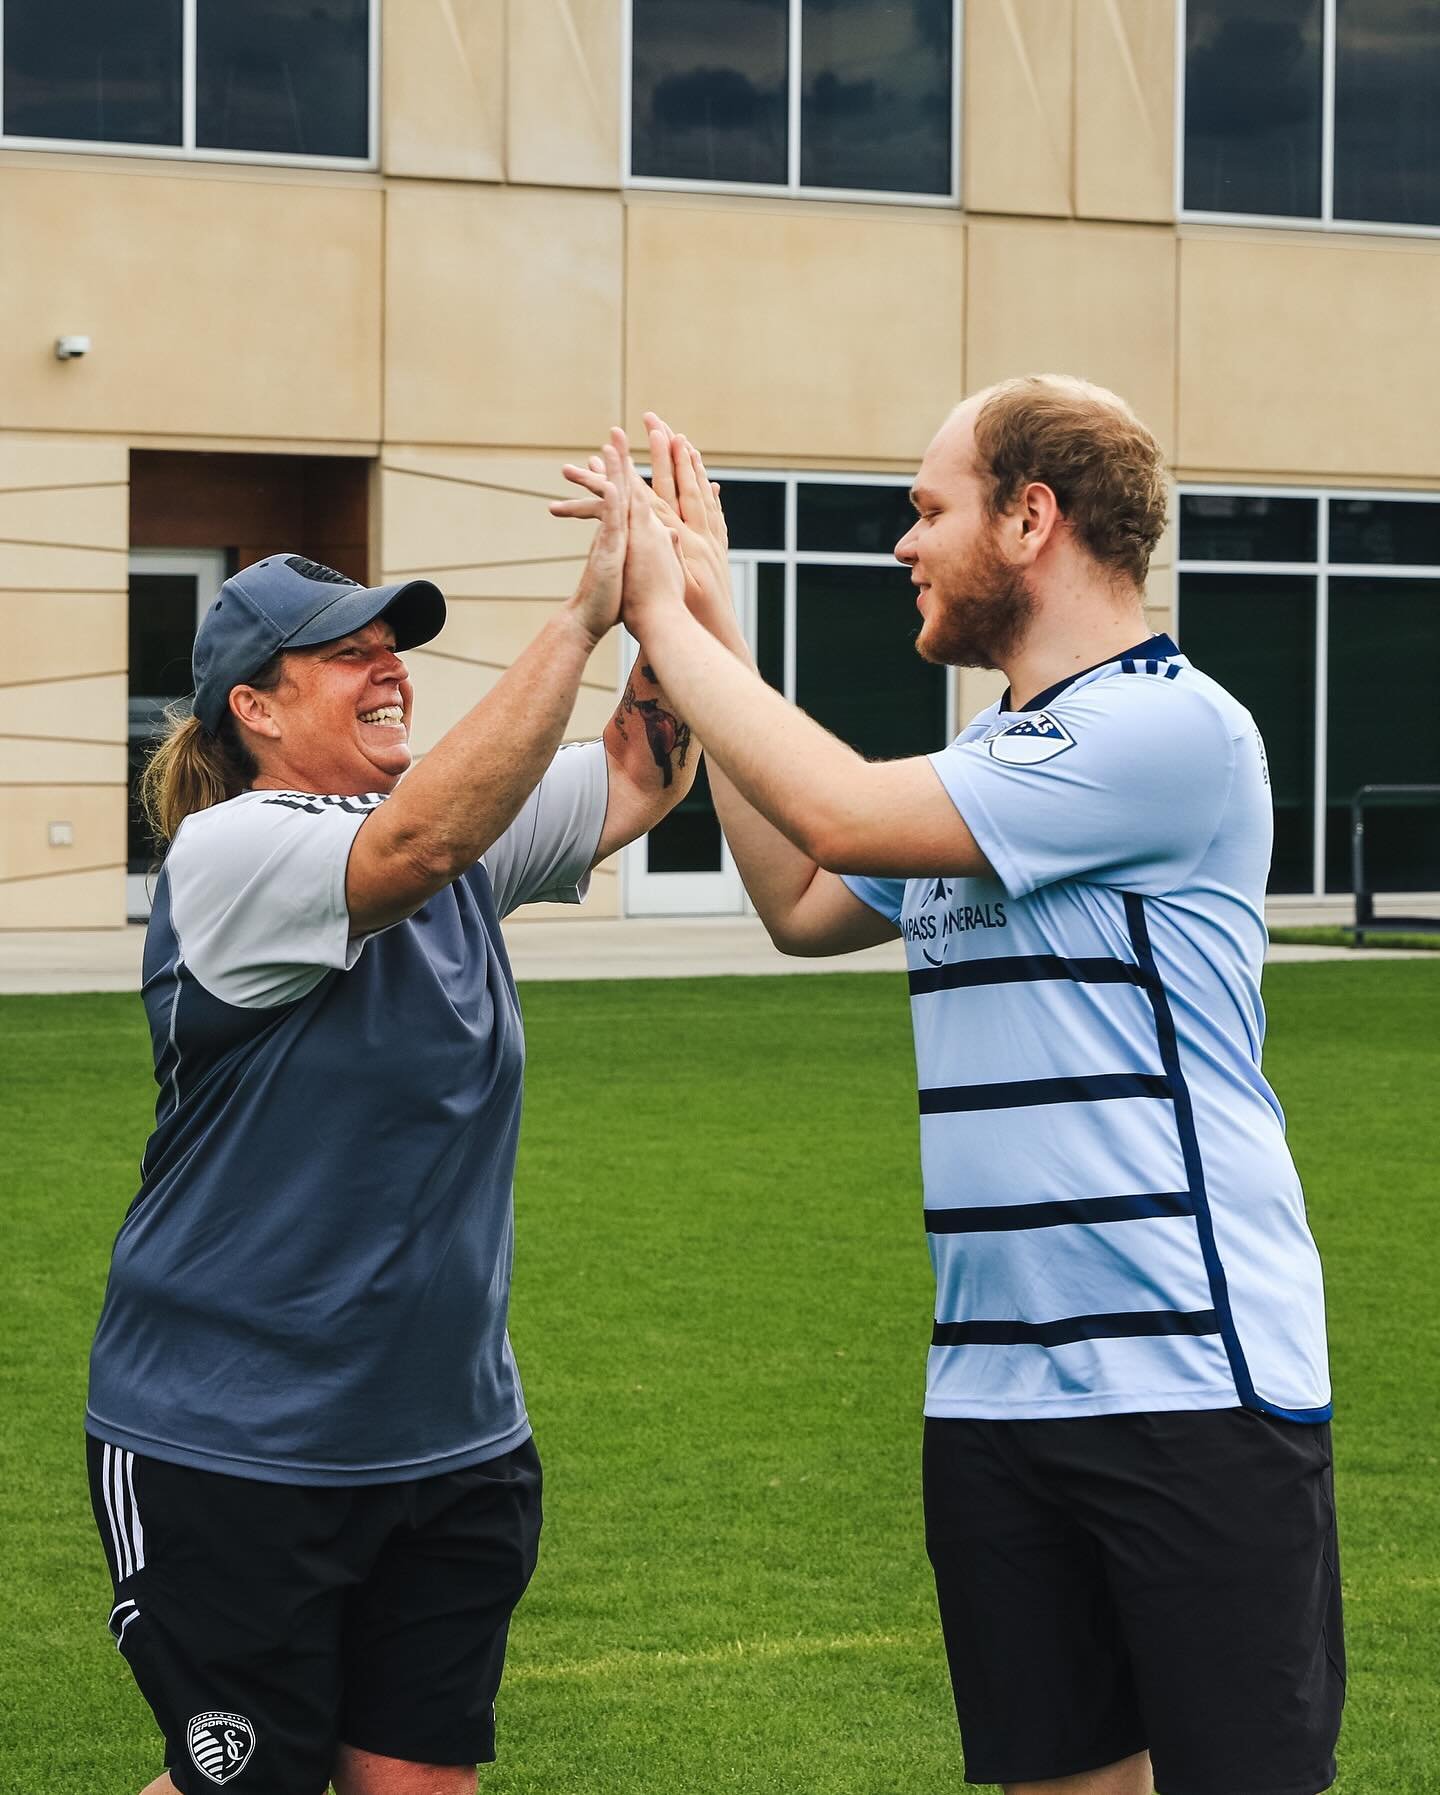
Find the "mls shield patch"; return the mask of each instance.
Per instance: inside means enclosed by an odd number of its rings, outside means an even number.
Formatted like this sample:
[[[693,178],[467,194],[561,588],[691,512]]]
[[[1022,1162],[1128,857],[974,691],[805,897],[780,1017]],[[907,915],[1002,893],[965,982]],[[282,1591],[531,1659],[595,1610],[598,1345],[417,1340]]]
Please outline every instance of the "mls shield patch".
[[[187,1731],[187,1743],[193,1763],[207,1779],[219,1785],[228,1783],[243,1770],[253,1754],[256,1742],[254,1728],[248,1720],[234,1713],[209,1710],[192,1718]]]
[[[1053,758],[1074,745],[1074,739],[1063,723],[1047,712],[1041,712],[1010,725],[988,739],[988,748],[992,758],[1012,765],[1023,766],[1035,765]]]

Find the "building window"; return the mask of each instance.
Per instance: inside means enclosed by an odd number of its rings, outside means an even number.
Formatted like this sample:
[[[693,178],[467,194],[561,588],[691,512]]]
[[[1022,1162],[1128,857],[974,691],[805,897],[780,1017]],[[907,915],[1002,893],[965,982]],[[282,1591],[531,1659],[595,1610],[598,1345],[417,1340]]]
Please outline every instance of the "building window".
[[[920,625],[909,570],[894,561],[893,548],[914,522],[907,477],[821,474],[779,475],[720,473],[737,610],[764,679],[868,758],[898,758],[937,751],[955,734],[953,682],[947,669],[921,660],[913,647]],[[628,850],[626,909],[629,914],[741,910],[744,897],[716,818],[703,763],[691,792],[651,833]]]
[[[715,185],[730,189],[946,203],[957,202],[957,0],[630,0],[628,180],[658,186]]]
[[[1184,35],[1183,178],[1182,209],[1186,214],[1402,230],[1440,230],[1440,10],[1408,0],[1183,0]]]
[[[376,0],[102,0],[0,0],[0,28],[3,32],[3,82],[0,86],[0,136],[9,144],[221,159],[363,165],[373,162]]]
[[[1181,489],[1177,635],[1189,659],[1233,692],[1254,714],[1267,746],[1277,829],[1270,887],[1276,894],[1350,891],[1349,805],[1361,784],[1440,784],[1440,713],[1433,696],[1440,679],[1440,496],[1187,487]],[[1376,890],[1440,890],[1440,823],[1433,807],[1400,805],[1377,810],[1366,820],[1367,870]]]

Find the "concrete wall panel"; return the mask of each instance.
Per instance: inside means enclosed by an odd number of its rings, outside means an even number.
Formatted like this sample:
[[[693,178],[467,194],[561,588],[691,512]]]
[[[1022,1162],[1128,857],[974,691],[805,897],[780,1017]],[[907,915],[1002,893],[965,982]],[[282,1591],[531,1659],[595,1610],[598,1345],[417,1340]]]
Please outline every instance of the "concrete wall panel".
[[[44,875],[63,875],[47,880],[53,886],[61,885],[73,869],[77,872],[124,864],[125,855],[125,810],[122,787],[118,804],[114,788],[98,786],[12,786],[6,791],[7,825],[0,837],[0,883]],[[74,844],[64,849],[48,846],[48,825],[53,821],[70,821],[74,832]]]
[[[28,930],[89,929],[121,926],[125,915],[125,876],[123,864],[98,870],[71,874],[61,877],[36,877],[0,884],[0,930]]]
[[[5,734],[12,737],[88,741],[122,745],[127,739],[128,678],[122,670],[104,676],[43,680],[0,687],[0,700],[4,704]]]
[[[379,433],[381,192],[361,177],[298,180],[285,171],[216,176],[9,165],[0,170],[0,258],[7,273],[0,289],[0,384],[7,422],[23,429],[373,440]],[[52,348],[57,335],[90,334],[93,349],[82,361],[56,362]]]
[[[0,484],[0,541],[15,543],[93,545],[107,549],[125,549],[128,529],[128,488],[122,484],[53,486],[47,491],[24,485],[17,491]]]
[[[618,188],[620,180],[621,140],[621,0],[509,0],[507,43],[509,79],[507,114],[507,174],[511,182]]]
[[[599,441],[619,413],[620,387],[622,216],[620,196],[433,185],[393,188],[389,194],[386,296],[386,435],[397,441],[537,446]]]
[[[83,675],[111,673],[126,669],[128,656],[126,596],[122,591],[91,593],[24,592],[0,591],[0,638],[6,645],[0,689],[11,683],[73,679]]]
[[[966,0],[962,122],[964,204],[969,211],[1069,216],[1073,209],[1074,8],[1072,0]],[[1082,0],[1082,7],[1100,7],[1103,0]]]
[[[1081,217],[1167,222],[1174,215],[1175,41],[1177,22],[1173,0],[1077,0],[1075,11],[1075,212]]]
[[[592,525],[550,516],[547,505],[552,498],[579,495],[559,474],[563,462],[583,460],[589,451],[577,449],[527,457],[479,454],[469,455],[407,449],[388,452],[381,471],[381,503],[385,566],[393,573],[424,568],[441,569],[433,576],[446,592],[469,593],[471,577],[481,571],[542,569],[548,583],[540,596],[567,596],[588,550]],[[527,589],[514,596],[532,596]]]
[[[1175,439],[1174,369],[1175,247],[1171,232],[1106,225],[976,221],[970,227],[967,390],[1027,372],[1064,372],[1083,376],[1115,390],[1135,408],[1171,456]]]
[[[0,435],[0,490],[9,491],[65,487],[73,489],[81,485],[105,483],[123,487],[128,483],[128,449],[123,443],[91,438],[71,438],[50,436]]]
[[[653,406],[695,439],[712,461],[766,457],[839,457],[861,466],[876,460],[915,462],[962,386],[965,231],[955,214],[899,208],[781,206],[769,203],[673,204],[646,196],[627,209],[626,421],[637,432],[642,409]]]
[[[123,788],[127,779],[127,760],[124,745],[105,746],[73,741],[31,739],[18,741],[0,732],[0,785],[106,785]]]
[[[1182,236],[1179,247],[1179,466],[1190,476],[1221,469],[1264,475],[1383,481],[1391,477],[1440,480],[1440,434],[1435,427],[1433,395],[1440,390],[1440,241],[1333,239],[1238,233]]]
[[[383,11],[382,166],[388,174],[494,182],[504,180],[506,0],[406,0],[405,4],[388,4]]]

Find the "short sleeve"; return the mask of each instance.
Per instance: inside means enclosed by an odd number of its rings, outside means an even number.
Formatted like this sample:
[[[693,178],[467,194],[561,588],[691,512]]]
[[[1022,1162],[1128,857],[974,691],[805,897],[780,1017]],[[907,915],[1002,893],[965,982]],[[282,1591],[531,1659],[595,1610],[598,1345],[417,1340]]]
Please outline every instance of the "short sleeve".
[[[220,1000],[244,1008],[269,1008],[300,1000],[330,971],[348,969],[364,944],[351,941],[345,890],[346,868],[355,836],[381,797],[340,798],[276,792],[252,793],[189,817],[179,830],[164,864],[173,924],[183,962],[202,985]]]
[[[590,868],[598,848],[608,802],[608,771],[603,741],[564,745],[508,829],[488,849],[481,860],[490,878],[499,915],[505,916],[523,904],[546,901],[580,904],[588,892]]]
[[[882,878],[859,875],[843,874],[841,879],[852,894],[898,928],[901,924],[902,912],[906,889],[906,880]]]
[[[1225,719],[1204,694],[1179,682],[1139,675],[1098,680],[1042,710],[929,756],[937,774],[1012,899],[1060,880],[1088,881],[1156,895],[1183,885],[1214,836],[1230,791],[1236,755]]]

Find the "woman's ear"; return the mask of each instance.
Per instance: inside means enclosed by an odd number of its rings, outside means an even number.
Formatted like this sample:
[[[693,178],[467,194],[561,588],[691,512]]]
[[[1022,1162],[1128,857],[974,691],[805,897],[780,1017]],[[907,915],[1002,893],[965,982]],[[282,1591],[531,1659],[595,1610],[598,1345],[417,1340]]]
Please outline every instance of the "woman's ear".
[[[228,700],[230,711],[243,730],[277,740],[281,733],[279,724],[272,712],[270,701],[272,694],[258,691],[252,687],[242,685],[232,688]]]

